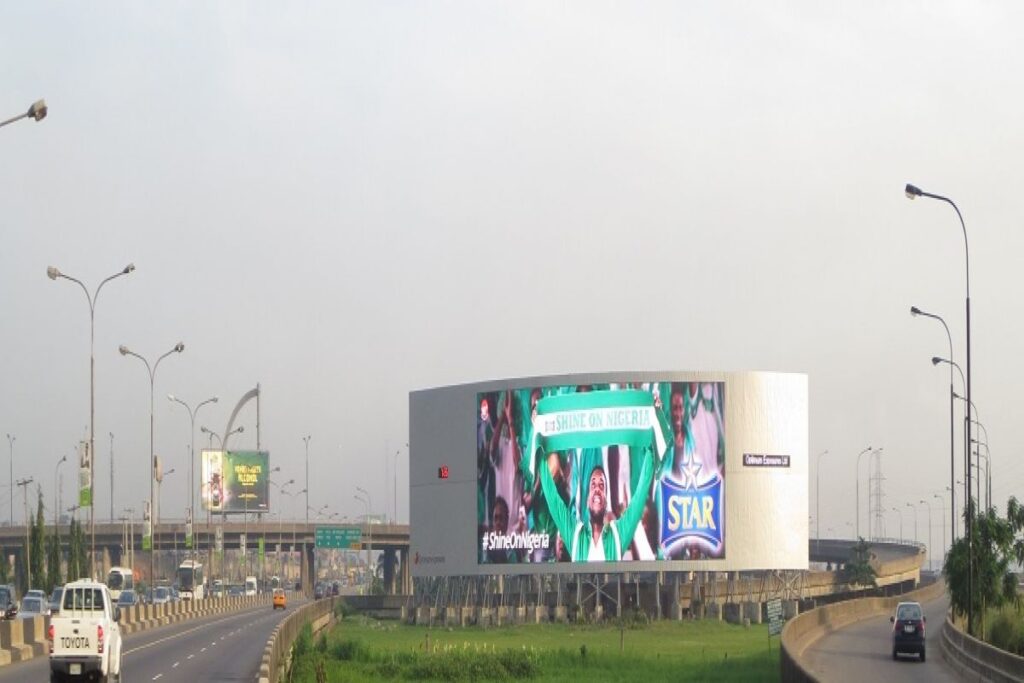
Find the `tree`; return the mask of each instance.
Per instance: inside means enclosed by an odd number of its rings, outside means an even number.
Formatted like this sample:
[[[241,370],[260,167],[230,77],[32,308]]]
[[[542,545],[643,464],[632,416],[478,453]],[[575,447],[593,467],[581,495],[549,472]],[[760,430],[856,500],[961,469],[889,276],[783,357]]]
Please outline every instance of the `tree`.
[[[54,587],[58,586],[63,584],[61,577],[61,541],[58,527],[50,539],[47,552],[47,581],[48,591],[52,591]]]
[[[1011,497],[1007,506],[1007,518],[1000,518],[993,507],[981,514],[973,514],[973,500],[964,520],[970,519],[975,557],[969,558],[969,549],[966,537],[960,539],[952,546],[942,571],[949,587],[951,606],[955,615],[962,616],[968,613],[969,607],[977,618],[973,619],[974,634],[984,636],[984,613],[989,608],[999,608],[1006,604],[1017,604],[1020,599],[1015,578],[1010,570],[1012,563],[1024,561],[1024,538],[1018,538],[1024,528],[1024,510],[1015,498]],[[968,566],[973,570],[973,595],[968,590]]]
[[[30,533],[31,540],[29,556],[32,582],[35,586],[42,587],[48,593],[52,588],[45,585],[46,578],[45,565],[46,546],[45,515],[41,486],[37,490],[38,501],[37,506],[37,513],[34,519],[30,521],[31,526]]]
[[[856,586],[875,587],[877,574],[869,562],[873,557],[865,540],[861,537],[858,542],[851,550],[850,557],[846,564],[844,578],[851,585]]]

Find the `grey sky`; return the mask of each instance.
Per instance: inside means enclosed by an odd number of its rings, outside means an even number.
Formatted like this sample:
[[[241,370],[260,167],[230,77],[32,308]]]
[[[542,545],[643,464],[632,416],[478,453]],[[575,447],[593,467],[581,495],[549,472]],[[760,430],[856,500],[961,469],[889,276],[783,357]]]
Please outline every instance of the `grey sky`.
[[[311,503],[356,515],[355,486],[369,489],[376,512],[391,511],[393,454],[401,448],[399,490],[405,489],[408,390],[442,384],[553,373],[623,370],[787,370],[811,376],[811,513],[815,455],[822,450],[822,530],[852,521],[854,457],[866,445],[883,446],[888,507],[931,497],[948,483],[948,373],[928,362],[949,349],[940,324],[908,315],[912,303],[947,317],[958,362],[964,363],[964,244],[954,211],[936,201],[904,199],[905,182],[955,198],[965,216],[971,244],[973,394],[991,439],[996,503],[1021,492],[1020,347],[1021,198],[1018,194],[1024,113],[1020,3],[376,3],[15,3],[0,4],[0,119],[45,96],[51,116],[0,129],[0,320],[0,433],[15,433],[15,477],[35,476],[51,504],[54,464],[83,436],[88,420],[88,308],[78,287],[45,278],[49,263],[93,285],[133,261],[139,270],[103,289],[96,324],[98,515],[109,513],[109,436],[114,431],[118,510],[147,498],[148,378],[141,362],[117,355],[119,343],[154,358],[182,339],[187,351],[164,361],[156,378],[156,448],[177,471],[164,485],[164,516],[182,516],[189,419],[165,394],[196,402],[216,393],[222,401],[197,420],[221,432],[237,398],[259,381],[263,387],[263,444],[285,477],[303,478],[301,436],[311,433]],[[255,413],[248,409],[239,446],[255,447]],[[72,496],[74,469],[64,465],[65,503]]]

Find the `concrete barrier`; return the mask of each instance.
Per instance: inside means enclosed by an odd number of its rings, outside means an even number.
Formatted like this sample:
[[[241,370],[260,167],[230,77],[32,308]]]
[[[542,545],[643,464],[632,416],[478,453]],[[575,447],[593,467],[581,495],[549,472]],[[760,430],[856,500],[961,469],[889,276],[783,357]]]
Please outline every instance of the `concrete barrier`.
[[[899,602],[913,600],[925,602],[940,597],[945,591],[945,583],[937,582],[926,587],[898,596],[882,598],[863,598],[836,603],[813,609],[788,621],[784,627],[781,636],[781,674],[783,682],[817,682],[802,660],[802,655],[808,646],[823,636],[847,625],[871,617],[891,613]]]
[[[184,601],[159,605],[138,605],[122,609],[120,624],[122,634],[126,635],[187,619],[192,619],[270,604],[270,595],[235,598],[209,599],[198,601]],[[48,655],[49,645],[47,638],[49,617],[36,617],[31,619],[17,619],[9,621],[0,621],[0,666]]]
[[[975,678],[996,683],[1010,683],[1024,681],[1024,658],[996,648],[969,635],[961,629],[959,625],[947,618],[943,626],[941,644],[944,657],[953,669],[964,679]]]
[[[19,619],[0,621],[0,647],[7,651],[10,657],[10,662],[17,662],[24,661],[31,658],[33,649],[31,646],[26,646],[24,642],[24,633],[23,620]]]
[[[335,606],[340,598],[326,598],[301,606],[277,625],[267,642],[259,669],[259,683],[276,683],[284,679],[291,662],[291,654],[292,646],[303,626],[308,622],[312,625],[314,634],[327,627],[333,620]]]

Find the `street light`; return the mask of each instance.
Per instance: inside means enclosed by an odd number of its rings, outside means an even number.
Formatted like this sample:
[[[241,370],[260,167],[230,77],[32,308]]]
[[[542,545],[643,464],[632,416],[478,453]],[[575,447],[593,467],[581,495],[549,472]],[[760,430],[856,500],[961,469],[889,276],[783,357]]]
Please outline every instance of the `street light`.
[[[356,490],[363,493],[368,497],[364,498],[356,494],[354,498],[364,503],[367,507],[366,520],[369,532],[368,536],[367,557],[366,561],[367,579],[367,595],[372,591],[372,569],[371,565],[372,559],[372,525],[370,522],[370,512],[372,508],[369,498],[368,492],[357,485]]]
[[[210,447],[212,448],[212,441],[215,436],[221,449],[223,446],[223,440],[218,433],[204,426],[201,426],[201,432],[207,434],[209,438]],[[244,426],[240,425],[239,427],[230,431],[227,435],[227,438],[234,434],[244,432]]]
[[[858,454],[856,462],[856,470],[855,477],[856,481],[855,496],[855,506],[856,539],[860,540],[859,527],[859,464],[861,456],[871,451],[872,449],[870,445]]]
[[[971,450],[970,443],[973,439],[970,435],[968,424],[980,424],[978,420],[973,419],[969,417],[971,409],[977,417],[979,413],[976,405],[971,401],[963,396],[954,392],[954,398],[965,402],[965,420],[964,437],[965,459],[965,480],[964,484],[966,493],[965,499],[968,503],[968,509],[974,509],[971,504],[974,492],[970,490],[971,480],[968,474]],[[980,506],[980,487],[976,481],[977,501]]]
[[[183,405],[189,414],[190,420],[190,458],[189,481],[189,516],[194,516],[194,462],[195,458],[194,453],[194,435],[195,417],[201,407],[205,405],[218,402],[218,397],[214,396],[198,403],[193,410],[188,403],[176,397],[172,394],[167,395],[168,400]],[[186,541],[191,547],[191,529],[186,528]]]
[[[911,503],[907,502],[905,506],[912,509],[914,513],[914,540],[915,544],[919,544],[918,537],[917,516],[916,512],[917,508]]]
[[[818,454],[816,464],[816,511],[815,515],[816,531],[816,539],[817,545],[820,549],[820,465],[821,457],[827,454],[828,450],[827,449]]]
[[[931,569],[932,559],[934,555],[934,551],[931,538],[932,534],[932,523],[930,502],[922,499],[918,503],[927,505],[929,514],[928,521],[928,539],[929,569]]]
[[[55,530],[55,534],[57,533],[59,524],[58,514],[59,510],[58,495],[58,477],[59,467],[67,460],[67,456],[65,455],[55,464],[55,503],[54,508]]]
[[[900,526],[900,533],[899,540],[901,544],[903,540],[903,528],[902,513],[901,509],[897,508],[896,506],[891,509],[899,514]]]
[[[966,294],[965,301],[966,323],[966,392],[968,404],[967,413],[967,444],[971,440],[971,344],[969,254],[968,240],[965,223],[958,207],[951,199],[943,196],[922,191],[920,188],[908,183],[905,187],[905,193],[908,198],[925,197],[948,203],[956,212],[961,224],[964,239],[965,255],[965,274]],[[968,595],[973,596],[973,541],[970,520],[974,514],[968,499],[968,516],[967,533],[969,553],[968,572]],[[973,634],[973,597],[967,603],[968,621],[968,633]],[[966,468],[967,488],[970,489],[971,468]]]
[[[89,437],[89,512],[90,522],[92,575],[97,577],[95,551],[94,488],[95,456],[95,372],[94,351],[95,309],[99,294],[103,286],[108,282],[121,276],[129,274],[135,270],[135,265],[130,263],[119,272],[109,276],[100,282],[91,295],[85,284],[78,279],[67,275],[54,266],[47,266],[47,275],[52,281],[62,278],[75,283],[79,285],[86,296],[90,311],[90,414]],[[42,115],[36,120],[45,116],[46,110],[45,103],[39,101],[33,107],[42,103]]]
[[[25,118],[30,118],[38,122],[45,118],[48,112],[48,108],[44,99],[40,99],[31,105],[27,112],[8,119],[4,121],[0,122],[0,128]]]
[[[154,396],[155,374],[161,361],[174,353],[182,353],[185,347],[182,342],[178,342],[175,346],[157,358],[152,367],[146,358],[123,345],[118,348],[122,356],[133,356],[142,361],[145,365],[151,381],[150,422],[150,440],[151,444],[149,465],[151,489],[150,494],[150,512],[151,538],[150,581],[155,581],[155,530],[154,518],[155,468],[154,435]]]
[[[10,525],[13,526],[13,502],[14,498],[13,489],[14,484],[13,473],[13,444],[17,438],[9,433],[6,436],[9,442],[10,456],[10,475],[9,484],[10,506]]]
[[[946,549],[945,529],[944,524],[941,524],[942,530],[942,552],[943,564],[944,560]],[[933,494],[933,498],[939,500],[941,505],[943,501],[943,497],[939,494]],[[941,513],[941,506],[940,511]]]
[[[955,497],[953,485],[955,478],[955,465],[954,408],[953,365],[951,361],[950,366],[950,397],[949,402],[950,424],[950,465],[951,517],[955,517]],[[939,315],[927,312],[912,305],[910,312],[913,317],[919,315],[937,320],[942,324],[946,332],[949,344],[949,360],[953,360],[953,348],[950,330],[944,319]],[[935,358],[932,358],[933,365],[937,364]]]
[[[984,455],[979,451],[975,450],[975,454],[979,457],[984,457],[986,461],[986,508],[991,507],[991,465],[990,450],[986,441],[972,440],[972,443],[978,446],[982,446],[986,449]],[[982,426],[981,424],[976,422],[977,426]]]
[[[306,514],[306,523],[308,526],[309,520],[308,516],[309,500],[308,490],[309,488],[309,442],[311,439],[311,435],[301,437],[305,444],[305,480],[306,500],[305,500],[307,509]]]

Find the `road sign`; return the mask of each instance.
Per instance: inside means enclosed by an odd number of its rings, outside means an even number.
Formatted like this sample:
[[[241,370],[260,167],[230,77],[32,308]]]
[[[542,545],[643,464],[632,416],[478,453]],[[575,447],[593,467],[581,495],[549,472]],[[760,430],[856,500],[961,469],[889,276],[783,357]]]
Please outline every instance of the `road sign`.
[[[315,532],[315,547],[319,549],[347,549],[358,548],[361,540],[361,529],[354,527],[316,527]]]
[[[769,636],[774,635],[778,635],[781,633],[783,624],[783,616],[781,599],[768,600],[766,604],[769,630]]]

